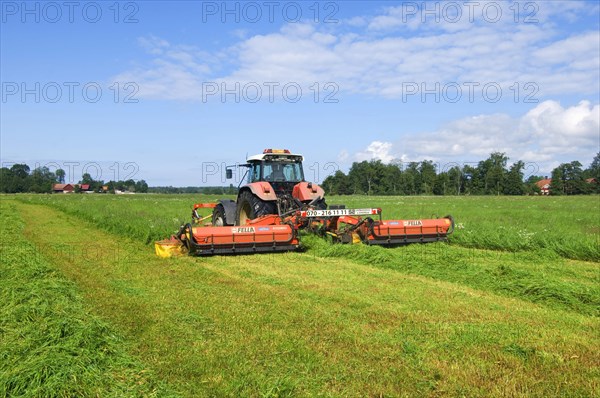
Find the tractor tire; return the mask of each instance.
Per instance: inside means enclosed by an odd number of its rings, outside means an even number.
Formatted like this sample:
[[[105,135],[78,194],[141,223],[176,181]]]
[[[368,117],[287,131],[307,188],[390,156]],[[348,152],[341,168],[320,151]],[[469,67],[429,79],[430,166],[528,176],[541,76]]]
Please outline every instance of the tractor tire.
[[[243,191],[238,198],[236,216],[236,225],[244,225],[248,221],[269,214],[277,214],[276,203],[264,201],[249,191]]]
[[[313,204],[314,208],[318,210],[325,210],[329,207],[328,206],[324,198],[322,198],[322,199]]]
[[[212,225],[216,227],[221,227],[226,225],[225,222],[225,211],[222,205],[218,205],[213,209],[212,220]]]

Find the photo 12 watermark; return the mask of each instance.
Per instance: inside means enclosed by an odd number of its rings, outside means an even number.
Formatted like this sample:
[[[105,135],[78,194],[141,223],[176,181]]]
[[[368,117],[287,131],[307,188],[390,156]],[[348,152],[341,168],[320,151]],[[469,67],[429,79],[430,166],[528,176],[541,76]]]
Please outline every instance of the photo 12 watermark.
[[[1,84],[1,99],[2,103],[9,103],[13,102],[28,103],[97,103],[103,101],[109,101],[118,104],[134,104],[139,102],[138,94],[139,90],[138,84],[134,82],[120,82],[102,83],[90,81],[86,82],[58,82],[54,81],[44,82],[26,82],[4,81]]]
[[[2,24],[20,23],[24,24],[33,23],[45,23],[49,24],[64,23],[85,23],[96,24],[102,22],[107,22],[127,24],[134,24],[139,22],[138,16],[140,9],[140,3],[131,1],[108,1],[90,2],[68,1],[1,1],[0,6],[1,19]]]
[[[61,183],[78,183],[86,173],[93,181],[122,181],[133,180],[138,176],[140,169],[139,165],[135,162],[127,161],[123,162],[115,161],[66,161],[51,160],[47,161],[37,161],[33,163],[32,170],[45,168],[56,174],[57,170],[61,170]],[[28,162],[2,162],[1,168],[10,168],[17,164],[22,164]]]
[[[203,103],[213,102],[215,101],[223,103],[256,103],[265,101],[271,103],[278,101],[282,101],[288,103],[295,103],[306,100],[318,103],[334,104],[339,102],[338,94],[340,89],[338,84],[334,82],[314,82],[310,84],[302,85],[296,82],[227,82],[223,81],[219,82],[210,81],[201,83],[201,99]]]
[[[307,22],[331,24],[339,23],[337,16],[341,3],[332,1],[321,2],[317,1],[301,1],[297,2],[291,1],[264,1],[260,2],[254,1],[202,1],[201,8],[201,17],[202,23],[216,22],[237,24],[274,23],[279,22],[292,23]]]
[[[201,167],[201,180],[202,184],[223,184],[228,183],[236,185],[243,183],[249,179],[249,171],[245,163],[228,164],[224,162],[202,162]],[[341,167],[335,162],[326,162],[322,163],[318,162],[308,163],[304,162],[303,167],[303,176],[305,181],[317,182],[321,181],[330,176],[334,175]],[[227,178],[227,170],[231,170],[231,178]]]
[[[500,101],[504,98],[508,98],[516,103],[539,103],[537,96],[540,90],[539,85],[535,82],[515,82],[508,85],[495,82],[402,82],[401,87],[402,94],[401,99],[403,103],[414,101],[418,101],[422,103],[432,102],[437,103],[445,102],[450,103],[466,102],[473,103],[479,101],[483,101],[489,103],[495,103]]]
[[[540,7],[538,2],[532,1],[517,2],[495,1],[426,1],[416,2],[410,1],[401,3],[395,10],[395,16],[399,16],[403,24],[416,23],[446,23],[450,24],[467,23],[482,23],[495,24],[503,21],[516,23],[533,24],[540,23],[537,17]]]

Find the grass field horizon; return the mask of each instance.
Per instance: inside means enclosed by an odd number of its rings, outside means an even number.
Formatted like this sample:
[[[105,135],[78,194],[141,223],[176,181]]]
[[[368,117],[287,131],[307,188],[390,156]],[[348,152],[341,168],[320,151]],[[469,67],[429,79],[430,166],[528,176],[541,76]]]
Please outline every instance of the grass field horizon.
[[[214,201],[215,195],[2,195],[0,202],[3,217],[2,244],[3,274],[20,267],[36,269],[40,261],[68,282],[85,307],[118,338],[111,350],[118,353],[120,384],[110,390],[110,378],[86,386],[76,395],[95,396],[101,391],[121,391],[144,375],[142,387],[130,396],[418,396],[597,396],[600,392],[600,221],[599,197],[329,197],[327,203],[358,207],[381,207],[385,218],[422,218],[452,214],[458,225],[449,242],[393,248],[333,245],[313,236],[302,236],[305,252],[263,255],[160,259],[153,254],[152,241],[167,237],[189,218],[192,203]],[[0,394],[15,396],[32,380],[6,370],[10,363],[2,363]],[[26,359],[28,352],[19,351],[12,340],[3,339],[3,358]],[[2,337],[26,333],[18,323],[3,322]],[[29,254],[12,254],[11,242],[29,246]],[[17,289],[18,278],[6,279],[5,292]],[[3,307],[14,308],[15,295],[6,294]],[[52,395],[69,395],[65,386],[56,385]],[[47,369],[44,355],[31,368]],[[80,358],[93,358],[94,352],[82,351]],[[61,338],[52,341],[60,350]],[[110,360],[101,366],[115,366]]]

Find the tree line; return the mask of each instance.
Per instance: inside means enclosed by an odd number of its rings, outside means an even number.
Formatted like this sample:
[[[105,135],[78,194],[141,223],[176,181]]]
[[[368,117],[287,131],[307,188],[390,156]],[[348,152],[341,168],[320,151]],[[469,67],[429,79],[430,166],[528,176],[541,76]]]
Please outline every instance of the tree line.
[[[328,195],[349,195],[356,194],[379,195],[514,195],[535,194],[541,192],[536,183],[546,177],[531,175],[524,181],[525,162],[518,161],[507,167],[509,159],[505,153],[493,152],[487,159],[472,165],[455,165],[441,172],[433,161],[410,162],[405,165],[399,162],[384,163],[379,160],[364,161],[353,163],[348,173],[338,171],[324,180],[322,185]],[[578,160],[561,164],[552,171],[550,189],[551,195],[564,195],[600,193],[600,151],[586,170]],[[46,167],[41,167],[31,170],[27,164],[14,164],[13,166],[0,168],[0,193],[19,193],[23,192],[42,193],[51,192],[54,184],[65,182],[65,171],[59,168],[54,173]],[[200,187],[196,186],[182,187],[151,187],[143,180],[110,181],[94,180],[89,173],[84,173],[78,184],[89,184],[91,190],[97,192],[103,191],[103,187],[108,187],[109,193],[117,190],[144,193],[195,193],[225,195],[235,195],[238,189],[232,185],[228,187]]]
[[[66,174],[64,170],[58,169],[54,172],[50,171],[47,167],[39,167],[32,170],[27,164],[14,164],[10,168],[4,167],[0,168],[0,193],[47,193],[52,192],[54,184],[64,184]],[[96,192],[101,192],[105,186],[108,187],[108,192],[113,192],[117,190],[143,193],[148,192],[148,184],[143,180],[135,181],[131,179],[123,181],[112,181],[94,180],[89,173],[84,173],[78,183],[80,185],[85,184],[89,185],[89,190]],[[76,187],[76,192],[80,189]]]
[[[153,193],[181,194],[190,194],[195,193],[213,195],[236,195],[238,191],[237,187],[231,185],[227,187],[225,186],[208,186],[204,187],[196,186],[181,187],[165,186],[150,187],[148,192]]]
[[[509,159],[505,153],[493,152],[487,159],[472,165],[462,165],[457,164],[442,171],[430,160],[409,163],[393,162],[385,164],[379,160],[354,162],[347,174],[339,171],[323,180],[322,186],[329,195],[340,195],[365,194],[370,195],[515,195],[535,194],[541,192],[536,183],[546,177],[542,176],[530,176],[524,181],[525,162],[518,161],[507,167]],[[561,164],[552,171],[551,195],[600,193],[600,151],[586,170],[579,161]],[[596,181],[587,182],[588,178]]]

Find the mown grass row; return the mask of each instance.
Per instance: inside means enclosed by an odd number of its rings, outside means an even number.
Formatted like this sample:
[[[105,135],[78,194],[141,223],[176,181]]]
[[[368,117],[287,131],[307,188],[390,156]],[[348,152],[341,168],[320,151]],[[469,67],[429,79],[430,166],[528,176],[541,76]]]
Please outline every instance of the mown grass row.
[[[331,244],[314,236],[303,236],[302,242],[308,249],[305,255],[318,257],[346,258],[356,262],[457,283],[511,297],[515,297],[554,308],[565,309],[587,315],[600,316],[600,265],[575,262],[561,258],[551,251],[526,252],[516,253],[473,250],[440,243],[392,248],[384,248],[376,246]]]
[[[124,341],[104,322],[90,313],[83,304],[75,286],[56,273],[41,256],[39,251],[23,237],[24,224],[13,207],[0,200],[1,245],[0,250],[0,397],[153,397],[174,396],[171,392],[140,363],[128,355]]]
[[[549,250],[562,257],[587,261],[600,261],[600,200],[599,196],[573,197],[386,197],[343,196],[327,198],[329,204],[342,203],[349,207],[381,207],[385,218],[417,219],[452,214],[457,222],[457,227],[450,241],[451,245],[474,248],[516,252],[527,251]],[[23,195],[18,197],[21,201],[48,205],[91,222],[111,232],[141,240],[147,243],[169,237],[183,222],[189,222],[192,203],[214,201],[218,197],[199,195],[147,195],[125,196],[103,195]]]

